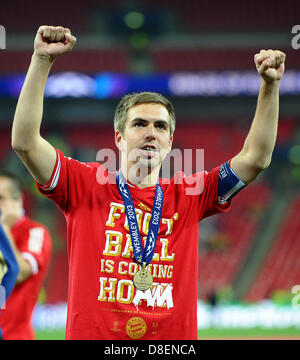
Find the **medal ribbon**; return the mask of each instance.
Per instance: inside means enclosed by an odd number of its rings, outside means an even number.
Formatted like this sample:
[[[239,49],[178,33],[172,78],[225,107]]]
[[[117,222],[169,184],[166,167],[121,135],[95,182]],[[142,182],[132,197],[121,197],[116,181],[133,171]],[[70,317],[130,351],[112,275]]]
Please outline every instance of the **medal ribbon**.
[[[163,202],[163,191],[161,186],[158,182],[155,190],[155,194],[152,212],[147,238],[144,251],[139,229],[132,197],[131,197],[128,185],[121,171],[120,170],[116,177],[117,185],[124,204],[127,217],[132,244],[134,252],[134,256],[138,263],[147,265],[151,263],[153,256],[157,239],[159,228],[162,210]]]

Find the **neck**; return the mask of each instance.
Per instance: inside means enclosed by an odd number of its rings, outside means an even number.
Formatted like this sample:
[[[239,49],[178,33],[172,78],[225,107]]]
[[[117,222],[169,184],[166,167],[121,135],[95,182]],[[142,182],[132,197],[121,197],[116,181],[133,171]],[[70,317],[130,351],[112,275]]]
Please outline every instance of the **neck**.
[[[137,164],[125,164],[125,166],[121,166],[121,169],[123,174],[125,178],[133,184],[141,188],[156,186],[159,176],[160,166],[158,166],[154,168],[138,167]]]

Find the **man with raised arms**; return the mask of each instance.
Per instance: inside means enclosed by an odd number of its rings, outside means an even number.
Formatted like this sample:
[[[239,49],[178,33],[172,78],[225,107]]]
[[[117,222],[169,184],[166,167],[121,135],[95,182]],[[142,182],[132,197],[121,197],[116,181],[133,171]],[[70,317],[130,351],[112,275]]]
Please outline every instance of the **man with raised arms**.
[[[229,209],[232,197],[245,186],[255,180],[261,171],[269,166],[276,139],[279,103],[279,84],[284,72],[285,54],[280,51],[263,50],[253,58],[261,81],[256,111],[249,133],[240,152],[210,171],[185,177],[180,171],[168,182],[158,177],[163,159],[171,151],[175,126],[175,116],[172,104],[160,94],[148,92],[126,95],[117,106],[114,119],[116,145],[121,153],[121,167],[115,174],[108,173],[99,163],[82,163],[64,155],[60,150],[53,147],[40,134],[45,84],[50,70],[56,58],[70,51],[77,40],[66,27],[40,26],[34,42],[34,52],[16,109],[12,132],[12,146],[34,178],[41,193],[53,200],[65,215],[68,229],[69,285],[66,339],[197,339],[198,222],[203,218]],[[191,181],[200,175],[201,183]]]

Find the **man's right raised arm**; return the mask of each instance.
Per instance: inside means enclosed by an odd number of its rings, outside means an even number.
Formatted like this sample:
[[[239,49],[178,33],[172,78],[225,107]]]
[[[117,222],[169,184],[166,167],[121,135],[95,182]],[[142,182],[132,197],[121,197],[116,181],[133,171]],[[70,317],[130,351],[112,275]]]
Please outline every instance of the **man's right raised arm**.
[[[13,123],[12,132],[12,146],[15,151],[36,181],[42,185],[46,185],[49,181],[53,171],[56,161],[56,151],[40,134],[40,129],[43,111],[43,100],[45,87],[49,72],[54,61],[57,57],[71,51],[77,39],[73,36],[68,28],[49,26],[41,26],[37,32],[34,43],[34,51],[22,90],[18,100]]]

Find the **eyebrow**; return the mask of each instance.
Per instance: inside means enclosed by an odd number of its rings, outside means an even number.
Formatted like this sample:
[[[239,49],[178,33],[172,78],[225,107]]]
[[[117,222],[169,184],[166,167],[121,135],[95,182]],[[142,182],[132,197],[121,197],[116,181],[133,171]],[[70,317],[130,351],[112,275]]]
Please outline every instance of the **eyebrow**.
[[[146,123],[150,121],[142,118],[135,118],[131,120],[131,123],[138,122],[138,121]],[[162,123],[167,125],[168,127],[169,123],[169,122],[165,120],[161,119],[158,119],[153,122],[158,123]]]

